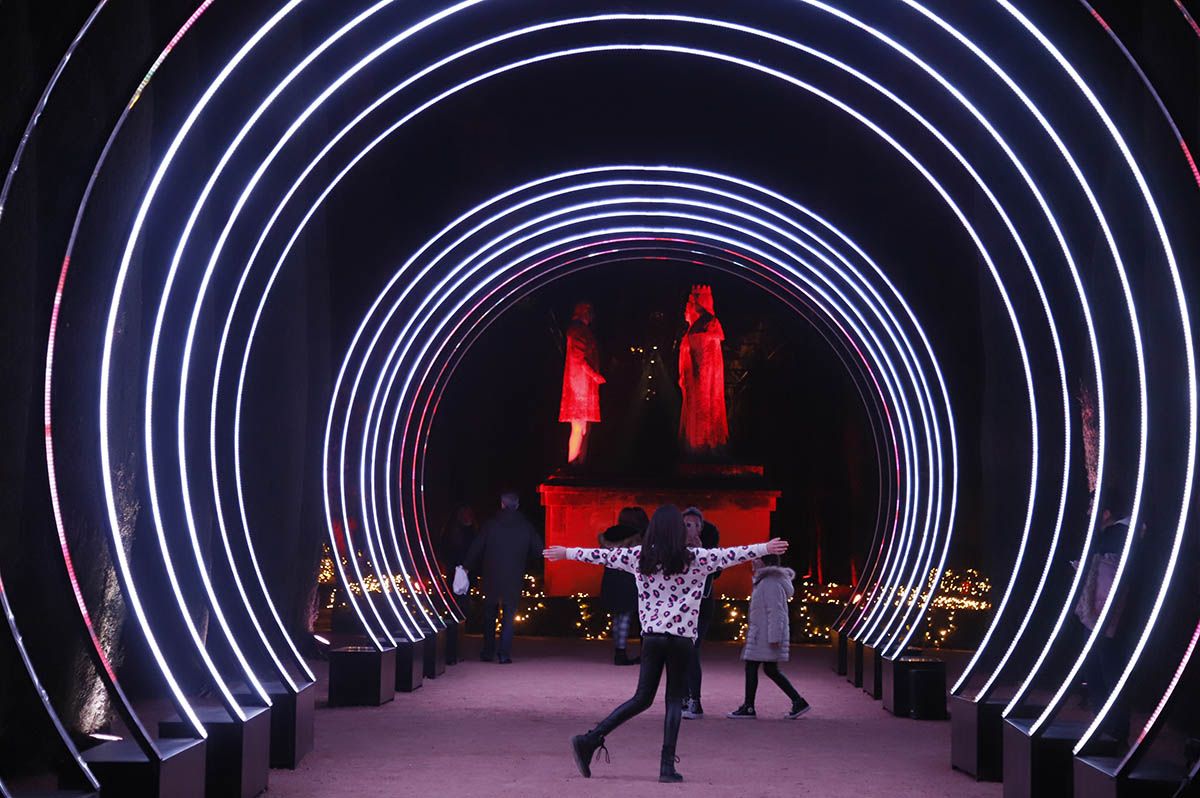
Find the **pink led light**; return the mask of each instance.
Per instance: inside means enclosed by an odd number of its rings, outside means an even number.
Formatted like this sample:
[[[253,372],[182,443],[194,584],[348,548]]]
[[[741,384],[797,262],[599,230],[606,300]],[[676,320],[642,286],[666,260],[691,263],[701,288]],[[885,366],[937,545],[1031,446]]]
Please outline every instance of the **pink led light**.
[[[1200,38],[1200,25],[1188,10],[1181,0],[1174,0],[1176,6],[1196,35]]]
[[[43,387],[43,398],[44,443],[49,480],[50,498],[61,552],[74,597],[87,631],[92,646],[109,678],[115,683],[117,677],[97,635],[78,580],[66,535],[62,515],[56,475],[56,465],[52,429],[51,389],[53,374],[53,358],[64,286],[71,260],[67,257],[63,261],[52,310]]]
[[[1155,87],[1132,54],[1110,26],[1086,0],[1079,0],[1095,19],[1099,22],[1134,70],[1155,102],[1171,129],[1181,148],[1197,186],[1200,187],[1200,172],[1188,146],[1185,138]],[[1200,30],[1193,19],[1179,0],[1175,0],[1178,7],[1200,36]]]
[[[80,589],[62,517],[53,439],[52,408],[53,369],[60,310],[71,263],[71,257],[82,220],[83,214],[100,171],[137,98],[136,94],[125,107],[109,135],[88,183],[74,221],[59,275],[48,333],[43,391],[44,439],[47,462],[47,473],[53,514],[64,562],[81,615],[94,649],[108,679],[107,686],[115,694],[119,710],[126,721],[135,730],[135,740],[145,755],[161,760],[161,753],[129,702],[98,639]],[[175,705],[181,716],[187,719],[198,737],[205,738],[207,733],[184,696],[160,651],[156,638],[141,610],[140,601],[132,584],[132,576],[126,574],[130,581],[128,587],[130,605],[159,666]],[[194,23],[214,0],[204,0],[155,61],[155,70]],[[141,93],[153,75],[153,70],[137,89]],[[118,569],[123,569],[122,552],[116,551]],[[103,6],[102,2],[88,21],[88,25]],[[72,46],[72,51],[82,35],[82,30]]]
[[[136,89],[127,105],[128,110],[132,108],[138,101],[154,76],[158,69],[178,43],[186,34],[212,3],[215,0],[204,0],[201,4],[171,39],[148,70],[142,81]]]

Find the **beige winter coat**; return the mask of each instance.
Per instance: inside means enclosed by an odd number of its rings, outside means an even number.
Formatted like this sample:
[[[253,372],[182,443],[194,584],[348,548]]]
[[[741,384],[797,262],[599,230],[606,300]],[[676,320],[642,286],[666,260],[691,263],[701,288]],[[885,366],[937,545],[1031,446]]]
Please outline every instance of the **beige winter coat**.
[[[779,662],[788,661],[790,636],[788,599],[794,594],[793,582],[796,573],[791,569],[777,566],[764,566],[755,573],[753,591],[751,597],[746,642],[741,655],[742,660],[766,662],[770,661]]]

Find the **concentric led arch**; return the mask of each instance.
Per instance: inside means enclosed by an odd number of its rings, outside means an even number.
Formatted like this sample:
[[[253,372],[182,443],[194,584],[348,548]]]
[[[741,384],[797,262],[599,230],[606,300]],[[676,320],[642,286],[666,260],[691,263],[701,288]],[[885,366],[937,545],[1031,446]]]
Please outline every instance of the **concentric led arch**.
[[[1154,623],[1157,618],[1170,585],[1183,535],[1186,515],[1186,509],[1192,489],[1194,470],[1195,426],[1196,396],[1194,372],[1194,360],[1190,330],[1190,323],[1180,286],[1180,282],[1169,243],[1158,212],[1140,171],[1116,129],[1093,96],[1079,80],[1076,73],[1047,40],[1007,3],[1001,2],[1002,6],[1017,18],[1060,62],[1065,70],[1076,82],[1105,122],[1108,130],[1117,142],[1138,183],[1150,213],[1153,217],[1163,246],[1174,283],[1183,326],[1183,335],[1187,356],[1189,409],[1188,430],[1188,449],[1187,470],[1184,487],[1182,508],[1179,523],[1177,527],[1172,550],[1165,573],[1165,577],[1160,588],[1157,593],[1156,599],[1147,628],[1139,641],[1133,656],[1128,662],[1120,681],[1118,688],[1110,697],[1102,712],[1098,713],[1096,720],[1079,744],[1079,748],[1083,747],[1119,694],[1142,652]],[[1124,278],[1124,274],[1120,264],[1120,257],[1113,239],[1102,219],[1102,215],[1099,211],[1099,205],[1091,194],[1089,189],[1084,188],[1097,214],[1098,219],[1105,232],[1107,241],[1110,247],[1120,275],[1132,325],[1133,336],[1138,352],[1140,399],[1141,412],[1140,416],[1142,424],[1141,431],[1141,445],[1139,449],[1139,463],[1133,509],[1134,513],[1134,518],[1131,528],[1136,526],[1143,484],[1144,470],[1146,451],[1146,415],[1145,411],[1147,399],[1146,394],[1146,383],[1141,354],[1140,332],[1132,302],[1132,295]],[[1045,581],[1045,573],[1039,583],[1036,596],[1023,622],[1016,638],[1014,638],[1000,665],[993,673],[989,685],[994,681],[1000,670],[1016,648],[1019,639],[1034,611],[1034,607],[1041,596],[1041,591]],[[1074,665],[1063,684],[1065,686],[1078,670],[1095,640],[1095,633],[1087,640]],[[1078,587],[1078,577],[1072,585],[1055,627],[1056,632],[1060,629]],[[1009,711],[1020,699],[1022,694],[1030,685],[1036,677],[1044,661],[1044,655],[1035,664],[1017,697],[1010,706]],[[1061,689],[1035,725],[1035,729],[1047,719],[1055,710],[1061,699],[1063,691]],[[1132,545],[1132,537],[1127,541],[1121,556],[1117,577],[1119,581],[1124,574],[1124,570]],[[152,457],[148,454],[151,448],[150,429],[151,406],[150,393],[147,393],[147,419],[146,430],[147,438],[148,460],[152,463]],[[475,3],[462,3],[437,15],[438,20]],[[946,30],[946,25],[932,16],[918,5],[914,3],[907,4],[929,17]],[[1111,608],[1111,601],[1104,607],[1101,622],[1097,624],[1097,628],[1103,628],[1103,621],[1107,616]],[[997,611],[996,619],[988,632],[989,638],[996,627],[1000,616],[1003,610],[1003,604]],[[106,498],[111,498],[109,495],[111,486],[108,481],[107,456],[105,458]],[[1020,556],[1023,556],[1025,544],[1028,538],[1028,521],[1021,544]],[[1094,351],[1094,358],[1097,381],[1100,376],[1098,351]],[[1097,496],[1091,508],[1091,515],[1094,520],[1098,506],[1099,497]],[[183,447],[181,434],[180,458],[181,472],[183,474]],[[1085,557],[1090,547],[1090,531],[1083,550]],[[985,645],[981,647],[972,663],[973,668],[987,643],[985,638]],[[105,420],[102,409],[102,439],[107,446],[104,429]],[[1052,553],[1057,544],[1058,533],[1056,529],[1051,549]],[[1054,138],[1064,155],[1068,157],[1065,149],[1059,140]],[[1082,306],[1087,314],[1087,302],[1081,295]],[[108,342],[106,338],[105,364],[108,362]],[[183,404],[181,399],[179,419],[183,419]],[[1032,516],[1033,500],[1031,491],[1030,508],[1029,512]],[[842,18],[846,18],[840,12],[836,13],[830,8],[830,12]],[[812,3],[811,5],[825,9],[828,8],[821,4]],[[166,305],[168,289],[163,298],[163,307]],[[1035,445],[1034,452],[1034,459],[1035,465],[1037,460],[1037,449]],[[1059,523],[1062,519],[1062,503],[1060,503]],[[102,395],[102,408],[105,402],[106,390]],[[1097,391],[1101,401],[1103,401],[1103,391]],[[1082,174],[1076,171],[1077,176],[1082,184]],[[169,561],[169,556],[164,547],[163,554]],[[183,385],[186,386],[186,369],[183,378]],[[1100,461],[1103,468],[1104,458],[1102,453]],[[1034,407],[1031,393],[1031,413]],[[966,676],[963,682],[956,686],[956,690],[965,682]],[[1070,402],[1064,402],[1064,408],[1066,409]],[[1069,418],[1069,412],[1064,414],[1064,418]],[[216,599],[214,595],[211,600],[216,604]],[[1061,502],[1065,503],[1065,494]],[[1044,125],[1049,133],[1048,125]],[[1101,412],[1101,420],[1105,417]],[[1190,648],[1187,655],[1190,656],[1191,650]],[[185,483],[184,491],[188,490]],[[1018,569],[1020,564],[1020,559],[1018,559]],[[170,566],[168,561],[168,571],[170,571]],[[1035,423],[1033,429],[1038,428]],[[975,53],[982,57],[980,52]],[[1094,336],[1091,342],[1095,343]],[[183,480],[186,484],[186,475]],[[1006,592],[1005,603],[1008,597]],[[956,37],[961,36],[955,32]],[[195,118],[190,117],[189,122]],[[1069,457],[1064,459],[1069,462]],[[429,20],[435,20],[432,16]],[[131,240],[135,240],[136,234]],[[346,579],[342,574],[342,580]],[[294,6],[295,2],[288,7]],[[1030,485],[1037,481],[1033,480]],[[1155,722],[1152,717],[1151,723]],[[115,302],[120,300],[115,298]],[[1103,425],[1101,429],[1103,435]],[[1103,448],[1103,438],[1101,444]],[[216,480],[214,475],[214,485]],[[389,513],[391,508],[389,503]],[[239,483],[239,492],[241,487]]]
[[[423,498],[431,429],[452,376],[473,345],[508,308],[551,283],[585,269],[599,269],[651,259],[704,267],[741,278],[769,294],[806,321],[836,355],[848,374],[870,423],[880,484],[872,538],[867,549],[869,559],[882,544],[894,480],[889,480],[899,456],[889,409],[882,391],[860,349],[853,345],[845,331],[808,303],[807,298],[788,293],[788,286],[782,281],[771,279],[764,266],[762,273],[748,270],[740,253],[703,250],[699,242],[651,237],[628,237],[602,242],[598,251],[587,250],[575,255],[553,276],[542,274],[515,290],[492,300],[493,311],[486,317],[473,317],[469,328],[456,339],[448,356],[440,358],[437,371],[432,380],[423,380],[418,400],[422,398],[415,437],[420,443],[413,455],[415,462],[413,470],[420,477],[417,489],[410,498],[409,510],[421,525],[430,529]],[[862,568],[864,576],[872,569],[870,560]]]
[[[467,262],[474,264],[478,259],[480,264],[471,266],[471,274],[496,258],[500,254],[552,231],[564,230],[577,225],[581,222],[614,221],[623,216],[629,216],[645,224],[643,220],[652,219],[659,216],[671,216],[674,220],[697,224],[706,224],[711,227],[732,229],[744,235],[748,234],[747,230],[716,222],[694,214],[677,211],[668,212],[639,210],[635,212],[612,212],[604,214],[590,215],[578,220],[559,222],[532,235],[526,236],[517,242],[505,246],[500,252],[489,254],[485,260],[479,260],[477,256],[468,257]],[[888,358],[879,354],[882,350],[877,334],[867,327],[867,346],[872,349],[873,360],[886,364],[886,373],[889,377],[889,384],[893,396],[899,396],[902,404],[907,408],[907,401],[902,393],[896,386],[921,383],[924,379],[913,374],[912,367],[906,360],[905,366],[908,371],[907,378],[900,377]],[[536,256],[541,261],[557,249],[574,247],[578,234],[571,237],[560,239],[552,244],[540,245],[531,255],[523,254],[492,274],[508,273],[519,262]],[[425,334],[419,327],[411,333],[407,333],[414,320],[410,315],[404,329],[397,337],[412,341],[423,340],[429,342],[441,339],[442,331],[440,324],[432,338]],[[771,259],[770,255],[742,240],[717,237],[717,243],[729,246],[741,247],[741,252],[750,251],[759,259]],[[444,288],[444,281],[426,296],[438,296],[438,304],[443,303],[443,298],[450,295],[469,278],[469,274],[459,278],[452,287]],[[675,228],[647,228],[652,232],[661,235],[686,236],[693,231]],[[616,228],[606,227],[600,235],[632,234],[639,231],[640,227]],[[856,316],[859,320],[858,324],[870,323],[862,319],[861,313],[851,305],[852,311],[848,314],[844,307],[836,311],[839,316],[847,316],[853,321]],[[922,410],[922,422],[926,440],[931,426],[926,403],[918,403]],[[393,368],[388,378],[389,387],[399,369],[400,358],[396,358],[397,365]],[[905,438],[920,437],[913,428],[910,419],[908,423],[909,431]],[[904,508],[907,512],[916,503],[910,494],[910,501],[904,503]],[[906,542],[910,542],[914,534],[913,530],[906,526]],[[910,481],[909,488],[912,495],[921,492]],[[826,294],[819,299],[813,299],[827,304],[831,298]],[[784,249],[785,257],[790,257],[795,260],[796,256]],[[428,342],[418,360],[422,359],[429,346]],[[935,445],[926,444],[926,449],[941,448]],[[780,247],[777,242],[768,242],[768,246]],[[454,313],[463,305],[459,304],[449,317],[453,319]],[[928,385],[923,398],[928,402]],[[928,517],[923,540],[928,533]],[[842,301],[847,302],[844,294],[839,294]],[[810,287],[805,290],[811,295],[813,289]],[[434,311],[430,310],[427,317],[432,317]],[[940,465],[934,470],[940,474]],[[894,341],[895,334],[888,330]],[[716,237],[713,233],[709,232],[707,236]],[[392,360],[393,354],[389,353],[388,359]],[[911,419],[911,412],[904,414]],[[393,430],[397,422],[395,418],[393,424]],[[460,270],[461,266],[456,268],[455,272]],[[408,380],[412,380],[411,371]],[[422,326],[426,322],[422,318]],[[407,383],[403,392],[407,391]],[[389,466],[388,473],[392,472]],[[877,310],[875,315],[880,315]],[[402,473],[407,470],[401,469]],[[861,337],[861,327],[859,333]],[[908,473],[912,473],[911,468]]]
[[[915,161],[912,156],[907,154],[907,151],[904,151],[897,143],[876,127],[872,127],[872,129],[889,140],[889,142],[898,147],[911,161]],[[612,47],[607,47],[605,48],[582,48],[578,50],[570,51],[572,55],[573,54],[577,54],[583,52],[593,52],[601,50],[608,50],[615,49]],[[663,48],[643,46],[639,46],[631,49],[647,50],[648,49],[659,50],[676,51],[680,51],[680,48]],[[418,111],[422,110],[428,107],[446,96],[452,92],[447,92],[435,99],[435,100],[425,104],[422,109],[418,109]],[[926,171],[925,173],[919,163],[915,163],[918,169],[918,170],[922,171],[926,178],[932,180],[932,178]],[[414,112],[409,115],[403,120],[392,128],[393,129],[397,128],[401,124],[406,121],[418,112]],[[959,161],[965,164],[965,160],[951,147],[952,152],[954,152]],[[950,203],[952,207],[956,207],[946,194],[945,194],[943,190],[943,197]],[[725,57],[714,54],[708,53],[704,53],[711,56],[720,58],[724,60]],[[977,236],[972,235],[972,238],[976,241],[979,246],[982,246]],[[940,140],[948,146],[948,141],[946,141],[944,137],[940,137]],[[837,104],[837,101],[832,99],[825,95],[824,97]],[[957,212],[961,220],[965,221],[962,216],[961,212]],[[521,63],[528,63],[534,60],[533,58]],[[469,83],[477,82],[479,78],[473,80],[468,82]],[[931,127],[927,122],[922,122],[927,126],[925,127]],[[1015,231],[1009,223],[1009,227],[1015,234]],[[494,70],[491,74],[495,74],[500,70]],[[985,255],[985,259],[990,263],[990,259]],[[1035,431],[1036,429],[1036,425],[1030,425]],[[698,54],[694,51],[687,51],[693,54]],[[839,107],[845,108],[845,106],[839,104]],[[860,121],[865,121],[860,117],[855,117],[860,119]],[[1032,398],[1032,388],[1029,392]],[[1011,306],[1009,306],[1010,314],[1011,316]],[[1062,380],[1061,373],[1060,375],[1060,383]],[[737,59],[732,59],[735,61],[741,62]],[[462,88],[461,84],[458,88],[458,90]],[[1031,484],[1034,484],[1034,480],[1031,480]],[[991,196],[990,190],[987,195]],[[975,175],[976,179],[979,180],[977,175]],[[870,126],[870,122],[866,122],[869,126]],[[342,174],[345,175],[345,169]],[[562,54],[554,54],[557,56]],[[812,88],[810,87],[804,86],[807,88]],[[973,175],[975,173],[971,170]],[[1028,374],[1027,376],[1027,383],[1028,381]],[[1036,457],[1034,461],[1036,464]],[[751,66],[757,66],[755,65],[748,65]],[[1026,527],[1029,525],[1027,523]],[[1027,528],[1026,533],[1027,535]],[[986,191],[986,185],[985,188]],[[969,224],[968,227],[969,230]]]
[[[470,344],[503,310],[494,310],[489,316],[473,321],[465,342],[453,344],[452,358],[443,358],[434,387],[424,391],[433,393],[432,399],[424,402],[420,416],[418,431],[415,436],[413,448],[420,448],[420,462],[412,471],[422,479],[425,472],[424,458],[428,448],[428,430],[436,411],[436,405],[454,368],[451,362],[457,362],[469,348]],[[491,306],[505,307],[536,290],[546,283],[559,279],[580,270],[598,268],[609,263],[605,259],[597,262],[593,256],[586,254],[570,260],[572,264],[587,257],[588,261],[580,265],[561,268],[551,276],[540,273],[514,289],[510,287],[504,296],[497,299],[490,296]],[[769,286],[760,286],[790,307],[796,309],[796,298],[794,294],[787,294],[790,287],[777,279],[771,279],[774,272],[761,263],[756,264],[763,274],[749,273],[744,262],[739,264],[713,263],[710,256],[697,262],[715,269],[740,276],[758,285],[764,274],[773,284]],[[863,366],[875,391],[870,395],[876,397],[889,430],[894,429],[890,419],[892,414],[889,410],[881,387],[869,368],[868,361],[862,353],[861,348],[853,344],[853,340],[848,331],[835,321],[831,322],[850,344],[859,358],[854,362]],[[875,544],[887,531],[883,526],[887,503],[886,489],[881,491],[879,510],[881,515],[877,516],[876,539],[872,544],[872,552]],[[881,467],[880,475],[884,481],[889,473],[896,474],[899,452],[894,446],[890,458],[877,455],[879,464],[893,463],[892,469]],[[413,505],[410,509],[418,519],[424,516],[423,503],[416,502],[417,494],[415,489],[412,494]],[[825,338],[832,346],[836,340],[825,334]],[[860,395],[866,404],[866,396],[859,387]],[[601,243],[607,248],[612,240],[606,240]],[[434,410],[430,410],[430,400],[435,404]],[[408,468],[400,468],[401,472],[408,473]],[[639,240],[633,236],[623,240]],[[624,259],[636,259],[631,254]],[[801,297],[802,302],[807,301],[807,297]],[[843,360],[849,370],[851,365]],[[868,568],[864,571],[869,574],[872,570]],[[408,447],[401,445],[402,452]],[[659,255],[656,260],[665,259]],[[390,437],[395,438],[394,431]]]
[[[1142,450],[1141,450],[1144,456],[1144,446]],[[1074,590],[1074,585],[1073,588]],[[1094,507],[1093,509],[1095,509]],[[1084,653],[1086,653],[1085,651]],[[1140,486],[1140,483],[1139,484]]]
[[[439,289],[430,293],[434,294],[440,294],[444,292]],[[407,472],[407,469],[402,468],[401,471],[403,472]],[[376,339],[380,333],[377,330]],[[377,307],[379,303],[377,302],[375,306]],[[389,467],[388,471],[390,472],[391,470]],[[360,365],[360,370],[362,368]],[[365,357],[364,360],[365,362]]]

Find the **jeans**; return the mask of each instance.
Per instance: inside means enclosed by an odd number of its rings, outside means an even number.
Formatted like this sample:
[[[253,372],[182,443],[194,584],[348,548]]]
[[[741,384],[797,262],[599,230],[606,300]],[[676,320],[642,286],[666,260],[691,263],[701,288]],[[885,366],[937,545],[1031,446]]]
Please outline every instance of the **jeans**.
[[[758,684],[758,670],[760,663],[763,671],[788,697],[795,704],[802,700],[801,696],[795,689],[787,678],[781,672],[776,662],[749,661],[745,661],[745,696],[744,705],[750,707],[754,706]]]
[[[511,600],[500,597],[490,597],[485,598],[483,614],[483,649],[482,654],[489,658],[496,652],[495,635],[496,622],[499,609],[503,605],[500,641],[498,654],[501,659],[510,658],[514,632],[514,618],[518,610],[518,602],[515,598]]]
[[[697,625],[697,636],[690,654],[687,679],[688,686],[687,690],[688,698],[699,702],[701,697],[702,677],[702,669],[700,657],[700,648],[711,622],[714,613],[715,599],[709,598],[701,600]]]
[[[627,647],[628,636],[631,625],[633,612],[622,612],[612,614],[612,635],[616,650],[620,651],[624,651]]]
[[[693,647],[691,639],[668,634],[643,632],[639,678],[634,696],[619,706],[593,729],[593,733],[604,736],[626,721],[650,707],[657,692],[664,667],[667,673],[666,696],[666,711],[664,727],[663,758],[674,757],[680,723],[689,655]]]

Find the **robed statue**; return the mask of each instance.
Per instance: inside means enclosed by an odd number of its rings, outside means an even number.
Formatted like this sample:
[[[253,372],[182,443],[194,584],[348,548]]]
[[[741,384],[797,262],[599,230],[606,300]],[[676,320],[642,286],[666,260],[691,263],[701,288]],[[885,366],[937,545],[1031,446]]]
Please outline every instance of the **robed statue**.
[[[728,426],[725,402],[725,383],[722,344],[724,337],[723,329],[715,315],[711,287],[703,285],[693,286],[685,308],[684,317],[688,327],[680,343],[679,356],[679,383],[682,393],[682,402],[680,418],[680,438],[688,453],[703,455],[716,453],[725,447],[728,441]]]
[[[566,331],[564,371],[560,407],[560,421],[570,423],[571,431],[568,446],[568,462],[577,465],[582,464],[586,458],[589,424],[601,421],[598,387],[606,381],[599,371],[599,357],[597,343],[590,326],[593,319],[593,308],[589,302],[578,302],[575,307],[572,320]]]

